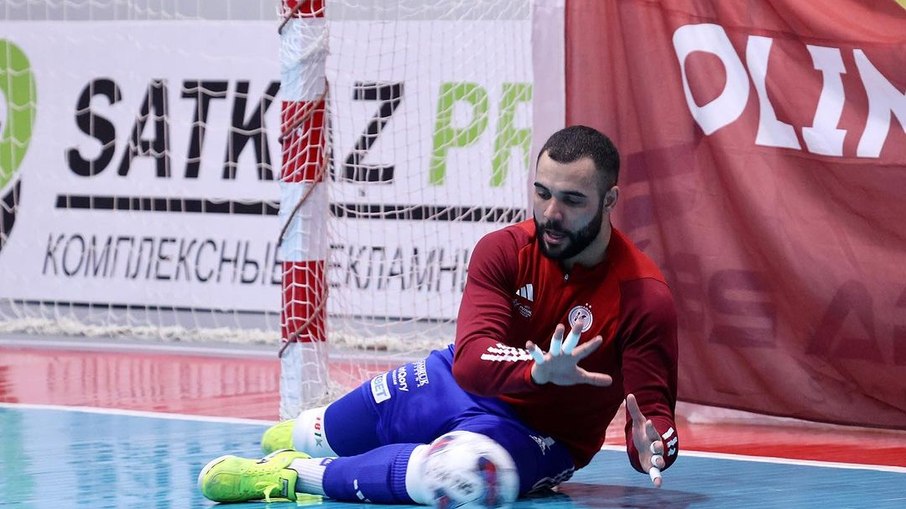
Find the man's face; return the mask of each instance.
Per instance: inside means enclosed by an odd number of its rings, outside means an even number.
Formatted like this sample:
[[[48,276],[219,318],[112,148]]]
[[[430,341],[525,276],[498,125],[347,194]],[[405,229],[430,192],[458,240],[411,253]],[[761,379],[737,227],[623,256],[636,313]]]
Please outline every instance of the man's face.
[[[581,254],[601,233],[605,212],[600,194],[597,173],[592,160],[586,157],[570,163],[557,163],[544,154],[538,161],[533,198],[533,214],[540,247],[544,255],[557,260],[566,260]]]

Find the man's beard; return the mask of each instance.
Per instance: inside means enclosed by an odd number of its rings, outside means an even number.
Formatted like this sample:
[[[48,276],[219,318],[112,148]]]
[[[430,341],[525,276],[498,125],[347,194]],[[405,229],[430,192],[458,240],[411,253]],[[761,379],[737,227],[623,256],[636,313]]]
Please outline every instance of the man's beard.
[[[600,233],[603,217],[603,208],[599,208],[598,213],[584,226],[575,231],[563,230],[559,222],[549,221],[542,226],[537,219],[533,217],[536,227],[536,235],[542,254],[547,257],[556,260],[566,260],[578,255],[594,241]],[[543,234],[545,230],[551,231],[565,236],[569,241],[553,248],[544,241]]]

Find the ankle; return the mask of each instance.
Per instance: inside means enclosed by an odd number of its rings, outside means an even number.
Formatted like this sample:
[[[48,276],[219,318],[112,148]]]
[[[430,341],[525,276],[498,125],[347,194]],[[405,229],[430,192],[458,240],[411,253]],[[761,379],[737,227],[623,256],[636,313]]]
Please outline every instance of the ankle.
[[[297,472],[296,492],[304,493],[314,495],[325,495],[323,484],[323,478],[326,467],[334,458],[309,458],[303,459],[299,458],[292,461],[288,467]]]

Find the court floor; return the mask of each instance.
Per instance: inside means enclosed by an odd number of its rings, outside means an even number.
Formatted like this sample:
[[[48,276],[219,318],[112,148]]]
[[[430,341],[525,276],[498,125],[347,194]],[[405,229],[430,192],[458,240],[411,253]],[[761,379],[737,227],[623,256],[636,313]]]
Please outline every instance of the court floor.
[[[227,453],[257,457],[260,434],[276,417],[278,363],[272,356],[249,351],[226,355],[216,349],[103,346],[82,346],[0,338],[0,506],[20,508],[103,508],[138,507],[175,508],[215,506],[201,497],[195,486],[198,471],[208,460]],[[630,469],[619,437],[613,437],[590,465],[580,471],[555,494],[518,501],[515,509],[543,506],[549,509],[627,507],[728,508],[906,508],[906,433],[824,427],[796,429],[792,427],[684,424],[679,428],[685,443],[679,461],[666,472],[662,489],[651,488],[649,478]],[[295,502],[233,505],[228,507],[295,507]],[[321,505],[326,509],[373,506],[325,501]]]

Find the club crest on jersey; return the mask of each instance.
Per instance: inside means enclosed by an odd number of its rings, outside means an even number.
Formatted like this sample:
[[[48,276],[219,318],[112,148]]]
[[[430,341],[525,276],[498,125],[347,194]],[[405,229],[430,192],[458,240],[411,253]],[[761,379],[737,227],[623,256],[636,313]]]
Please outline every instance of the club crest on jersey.
[[[579,305],[572,308],[569,313],[568,318],[570,327],[574,326],[580,319],[583,321],[582,333],[586,332],[591,328],[593,321],[593,316],[590,308],[586,305]]]

